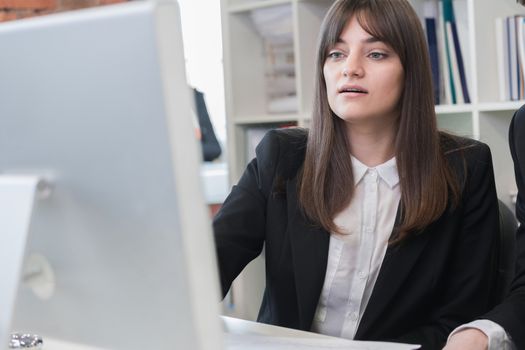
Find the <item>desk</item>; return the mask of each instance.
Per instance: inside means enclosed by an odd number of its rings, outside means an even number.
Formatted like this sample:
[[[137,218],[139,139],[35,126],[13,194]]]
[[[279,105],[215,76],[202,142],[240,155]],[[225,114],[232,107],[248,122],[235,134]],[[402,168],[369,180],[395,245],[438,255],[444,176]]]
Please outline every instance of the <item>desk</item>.
[[[416,349],[419,347],[403,344],[372,342],[350,341],[309,332],[274,326],[229,317],[221,316],[225,333],[226,342],[229,346],[226,349],[253,349],[254,344],[259,345],[261,349],[269,347],[274,348],[299,349],[311,349],[315,348],[359,350],[407,350]],[[105,350],[97,348],[51,339],[44,338],[44,346],[42,350]]]

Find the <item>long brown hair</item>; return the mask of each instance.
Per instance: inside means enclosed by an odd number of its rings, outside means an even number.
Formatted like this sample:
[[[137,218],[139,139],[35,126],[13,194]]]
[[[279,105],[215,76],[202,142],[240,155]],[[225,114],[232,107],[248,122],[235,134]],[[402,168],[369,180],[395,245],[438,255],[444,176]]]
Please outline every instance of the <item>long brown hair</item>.
[[[416,13],[407,0],[338,0],[330,8],[322,24],[318,45],[314,102],[312,124],[309,132],[305,159],[300,176],[299,189],[299,201],[306,215],[329,232],[341,232],[332,219],[351,202],[354,190],[354,184],[348,139],[343,121],[332,112],[328,103],[323,67],[329,51],[337,42],[348,21],[355,16],[361,26],[371,35],[390,46],[398,54],[404,70],[404,90],[399,102],[399,114],[395,144],[395,152],[401,188],[401,220],[390,243],[400,242],[411,234],[424,228],[441,216],[450,201],[455,204],[459,201],[459,184],[447,163],[440,146],[440,135],[438,131],[435,113],[430,63],[424,33]]]

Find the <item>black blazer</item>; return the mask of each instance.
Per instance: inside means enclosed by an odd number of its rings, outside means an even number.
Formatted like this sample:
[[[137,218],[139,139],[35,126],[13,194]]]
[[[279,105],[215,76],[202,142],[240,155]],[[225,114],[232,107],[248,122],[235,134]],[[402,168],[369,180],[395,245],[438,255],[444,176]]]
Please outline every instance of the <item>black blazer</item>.
[[[504,301],[490,312],[482,317],[493,321],[501,325],[510,335],[518,350],[525,349],[525,106],[519,109],[514,115],[509,130],[509,141],[511,153],[514,163],[514,167],[518,193],[516,208],[516,214],[521,226],[517,229],[517,257],[515,277],[511,286],[510,293]]]
[[[451,165],[458,175],[462,184],[462,202],[456,209],[448,208],[442,216],[418,235],[400,245],[388,248],[369,302],[359,325],[355,339],[366,340],[388,340],[423,344],[424,349],[441,349],[450,331],[488,310],[491,278],[489,273],[490,267],[491,245],[498,232],[498,207],[490,152],[487,146],[479,142],[458,138],[459,143],[443,142],[443,148]],[[310,330],[325,276],[329,244],[329,233],[308,221],[298,206],[297,193],[297,174],[304,160],[307,132],[301,129],[270,131],[257,147],[256,158],[248,166],[237,185],[233,188],[214,221],[214,229],[223,295],[247,263],[259,255],[265,245],[266,286],[258,320],[265,323],[304,330]]]

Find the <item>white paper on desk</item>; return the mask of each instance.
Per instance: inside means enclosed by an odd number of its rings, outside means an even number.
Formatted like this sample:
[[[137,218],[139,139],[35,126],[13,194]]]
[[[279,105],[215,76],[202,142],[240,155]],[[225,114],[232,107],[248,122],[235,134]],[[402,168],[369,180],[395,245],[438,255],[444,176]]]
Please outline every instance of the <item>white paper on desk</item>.
[[[226,346],[226,350],[266,350],[271,347],[272,350],[288,350],[311,349],[328,349],[335,350],[339,349],[354,350],[408,350],[419,349],[420,345],[415,345],[395,343],[360,341],[353,341],[337,338],[329,339],[307,338],[283,337],[278,337],[263,335],[225,334]]]

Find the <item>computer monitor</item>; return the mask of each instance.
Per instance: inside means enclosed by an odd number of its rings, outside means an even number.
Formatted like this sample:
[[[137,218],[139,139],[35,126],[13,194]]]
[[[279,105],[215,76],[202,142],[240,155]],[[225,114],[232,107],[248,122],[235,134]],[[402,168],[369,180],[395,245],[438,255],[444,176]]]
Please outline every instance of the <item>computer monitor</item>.
[[[7,336],[13,331],[36,333],[46,337],[111,349],[141,350],[182,349],[215,349],[221,347],[222,336],[219,309],[218,281],[210,218],[203,199],[199,174],[200,155],[190,112],[190,96],[186,81],[179,12],[175,1],[132,2],[5,23],[0,25],[0,207],[3,231],[0,246],[0,349],[7,349]],[[37,184],[48,184],[49,195],[32,203]],[[20,273],[29,282],[20,284]],[[27,263],[22,274],[22,257]]]

